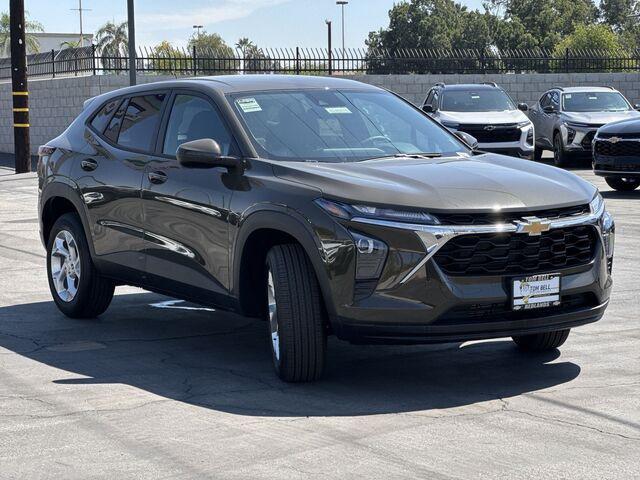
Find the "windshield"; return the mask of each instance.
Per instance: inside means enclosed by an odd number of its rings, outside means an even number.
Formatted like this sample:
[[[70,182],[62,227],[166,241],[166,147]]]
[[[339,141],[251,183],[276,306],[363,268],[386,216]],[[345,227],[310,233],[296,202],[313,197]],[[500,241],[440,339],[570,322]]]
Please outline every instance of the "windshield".
[[[444,90],[441,110],[445,111],[460,112],[479,112],[500,111],[515,110],[516,107],[510,97],[503,91],[499,89],[484,89],[480,90]]]
[[[273,159],[336,162],[356,161],[400,154],[427,154],[444,155],[470,151],[462,142],[419,111],[388,92],[320,90],[298,90],[294,91],[254,92],[232,95],[231,99],[236,111],[247,130],[256,149],[262,157]]]
[[[605,111],[614,112],[631,110],[630,106],[624,97],[619,92],[581,92],[577,93],[566,93],[562,95],[563,107],[563,111],[574,112],[594,112]]]

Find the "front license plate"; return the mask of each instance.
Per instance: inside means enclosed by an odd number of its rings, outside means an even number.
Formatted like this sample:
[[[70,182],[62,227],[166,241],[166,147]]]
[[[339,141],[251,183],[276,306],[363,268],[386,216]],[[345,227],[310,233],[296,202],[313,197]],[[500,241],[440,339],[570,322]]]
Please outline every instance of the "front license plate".
[[[543,275],[535,275],[519,279],[513,280],[513,299],[512,306],[513,310],[523,310],[556,306],[560,304],[560,274],[545,274]]]

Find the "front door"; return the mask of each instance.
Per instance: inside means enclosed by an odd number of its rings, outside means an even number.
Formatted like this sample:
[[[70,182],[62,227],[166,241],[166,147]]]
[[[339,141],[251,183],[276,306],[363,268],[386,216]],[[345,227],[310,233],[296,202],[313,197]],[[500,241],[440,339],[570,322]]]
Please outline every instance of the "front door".
[[[145,243],[147,280],[158,290],[178,293],[189,298],[205,298],[213,303],[225,303],[229,288],[229,259],[228,214],[232,192],[222,182],[226,171],[221,168],[187,168],[180,165],[176,158],[176,151],[179,145],[185,142],[209,137],[219,142],[223,155],[238,155],[238,149],[216,106],[211,99],[198,93],[181,92],[173,95],[166,125],[159,141],[159,153],[145,168],[142,193],[145,230]]]

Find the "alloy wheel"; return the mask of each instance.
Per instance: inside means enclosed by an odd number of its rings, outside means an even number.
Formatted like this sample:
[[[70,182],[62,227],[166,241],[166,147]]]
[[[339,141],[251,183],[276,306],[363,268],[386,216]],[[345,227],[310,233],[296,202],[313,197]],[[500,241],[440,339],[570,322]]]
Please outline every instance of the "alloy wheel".
[[[81,265],[78,245],[72,234],[67,230],[62,230],[57,233],[50,253],[51,271],[51,276],[55,290],[60,299],[66,302],[72,302],[77,293],[80,281],[81,273]]]
[[[277,304],[275,296],[275,291],[273,277],[271,270],[268,271],[267,293],[269,322],[272,346],[273,352],[276,360],[280,361],[280,346],[277,316]]]

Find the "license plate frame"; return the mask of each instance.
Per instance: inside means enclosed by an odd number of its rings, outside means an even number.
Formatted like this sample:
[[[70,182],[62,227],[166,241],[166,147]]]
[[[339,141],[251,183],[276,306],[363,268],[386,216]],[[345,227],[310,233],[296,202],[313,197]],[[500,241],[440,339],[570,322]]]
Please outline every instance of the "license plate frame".
[[[539,274],[513,278],[511,281],[511,304],[512,310],[517,311],[546,308],[560,305],[561,301],[561,276],[558,272],[548,274]]]

